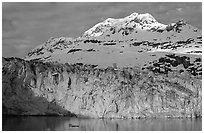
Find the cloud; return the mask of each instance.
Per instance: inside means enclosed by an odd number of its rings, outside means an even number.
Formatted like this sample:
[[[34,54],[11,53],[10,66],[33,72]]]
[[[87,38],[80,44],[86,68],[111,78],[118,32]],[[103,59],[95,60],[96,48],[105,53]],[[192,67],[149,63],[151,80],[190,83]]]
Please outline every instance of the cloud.
[[[11,31],[15,30],[15,25],[14,27],[13,21],[5,17],[2,17],[2,26],[3,24],[2,29],[3,33],[5,31],[6,32],[7,31]]]
[[[182,18],[186,20],[191,24],[201,29],[202,27],[202,3],[187,3],[183,2],[171,3],[161,3],[141,2],[130,3],[120,2],[116,3],[112,2],[105,3],[97,2],[87,3],[89,2],[81,3],[17,3],[5,3],[5,1],[2,5],[2,40],[3,56],[13,56],[24,57],[26,53],[34,48],[38,45],[43,43],[51,37],[61,37],[59,36],[76,37],[81,36],[84,32],[99,22],[104,21],[105,19],[110,17],[115,18],[120,18],[125,17],[130,14],[134,12],[143,13],[147,12],[151,14],[160,22],[166,24],[177,21]]]
[[[24,58],[23,57],[28,53],[26,52],[29,52],[32,47],[31,48],[30,41],[28,39],[24,40],[25,39],[20,39],[14,36],[14,37],[3,38],[2,40],[2,44],[4,44],[2,48],[3,48],[2,53],[2,54],[7,57],[11,56]]]
[[[20,58],[26,57],[24,56],[28,53],[26,52],[29,52],[31,48],[30,49],[30,45],[27,44],[29,43],[28,40],[21,40],[17,39],[9,40],[6,39],[2,40],[2,43],[6,45],[2,45],[2,50],[3,48],[2,52],[3,56],[8,57],[12,56],[15,57],[22,57]]]

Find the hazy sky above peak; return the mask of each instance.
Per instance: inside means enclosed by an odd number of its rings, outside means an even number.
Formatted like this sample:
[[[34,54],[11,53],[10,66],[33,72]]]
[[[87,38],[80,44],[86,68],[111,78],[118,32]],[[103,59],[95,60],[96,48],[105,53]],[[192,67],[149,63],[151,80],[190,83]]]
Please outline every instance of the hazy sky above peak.
[[[176,2],[172,3],[160,3],[156,2],[150,3],[151,2],[137,3],[99,3],[101,2],[93,3],[69,3],[71,2],[63,3],[5,3],[5,1],[2,5],[2,55],[5,57],[9,57],[13,56],[20,57],[25,57],[28,52],[33,49],[37,46],[47,41],[51,37],[77,37],[81,36],[84,32],[96,24],[110,17],[113,18],[122,18],[127,16],[134,12],[141,13],[149,13],[154,16],[155,19],[161,23],[168,24],[183,19],[188,23],[202,30],[202,3],[188,3],[180,3]]]

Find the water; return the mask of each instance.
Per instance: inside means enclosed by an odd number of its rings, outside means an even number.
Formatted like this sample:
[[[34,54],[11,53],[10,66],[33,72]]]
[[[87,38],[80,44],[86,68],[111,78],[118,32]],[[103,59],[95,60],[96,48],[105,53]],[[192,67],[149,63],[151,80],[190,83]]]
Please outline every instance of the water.
[[[47,117],[35,116],[30,116],[26,117],[3,117],[2,126],[3,131],[8,130],[12,131],[13,130],[21,131],[22,130],[33,131],[38,130],[36,131],[43,130],[55,130],[59,131],[64,130],[69,130],[86,131],[84,130],[93,131],[107,131],[105,130],[112,131],[110,130],[118,131],[116,130],[125,131],[198,131],[202,130],[202,119],[144,119],[136,120],[108,119],[83,119],[75,118],[51,116]]]

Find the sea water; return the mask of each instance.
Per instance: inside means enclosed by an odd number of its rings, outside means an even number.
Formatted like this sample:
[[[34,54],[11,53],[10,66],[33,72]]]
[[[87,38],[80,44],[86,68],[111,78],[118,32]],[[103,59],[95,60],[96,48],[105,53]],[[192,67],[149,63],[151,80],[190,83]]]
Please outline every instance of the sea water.
[[[57,131],[64,131],[68,130],[79,131],[201,131],[202,129],[202,119],[147,119],[95,119],[73,118],[68,117],[50,116],[17,116],[3,116],[2,121],[2,130],[5,131],[24,131],[22,130],[31,131],[38,131],[43,130],[48,131],[46,130]]]

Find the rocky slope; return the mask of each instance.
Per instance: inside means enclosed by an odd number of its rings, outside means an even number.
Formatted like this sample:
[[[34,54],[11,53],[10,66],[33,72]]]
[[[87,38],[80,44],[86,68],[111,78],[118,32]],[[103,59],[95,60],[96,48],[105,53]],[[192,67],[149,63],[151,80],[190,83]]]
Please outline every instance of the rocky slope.
[[[134,13],[129,16],[119,19],[114,19],[110,18],[102,22],[97,24],[88,30],[80,37],[75,39],[66,37],[54,38],[50,38],[48,41],[29,52],[25,59],[13,58],[3,58],[2,69],[2,94],[3,114],[24,115],[63,115],[102,118],[127,118],[168,117],[202,117],[202,111],[202,31],[188,24],[182,20],[168,25],[159,23],[154,17],[149,14],[142,14]]]
[[[100,69],[93,65],[73,64],[74,65],[66,64],[45,63],[37,61],[27,61],[16,58],[3,58],[3,79],[2,83],[3,87],[3,98],[2,96],[3,110],[3,114],[32,115],[47,115],[51,114],[64,115],[74,114],[78,116],[102,118],[137,118],[160,117],[200,117],[202,112],[202,91],[201,86],[202,84],[201,77],[193,77],[188,73],[182,74],[180,75],[178,71],[173,71],[167,75],[165,74],[157,74],[147,70],[141,70],[137,67],[132,67],[120,69],[109,67],[105,69]]]

